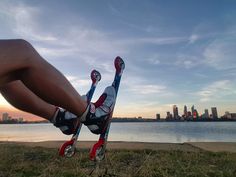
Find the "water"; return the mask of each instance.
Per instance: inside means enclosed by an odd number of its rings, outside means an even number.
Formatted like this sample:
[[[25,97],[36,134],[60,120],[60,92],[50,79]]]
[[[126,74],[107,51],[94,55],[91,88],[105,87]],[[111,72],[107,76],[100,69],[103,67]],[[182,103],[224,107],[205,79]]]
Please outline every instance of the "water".
[[[172,143],[195,142],[236,142],[236,122],[140,122],[138,123],[112,123],[109,136],[109,141],[121,141],[144,142],[165,142]],[[30,142],[49,141],[66,140],[70,139],[70,136],[66,136],[61,133],[59,129],[50,124],[0,124],[0,141],[23,141]],[[94,140],[98,140],[98,136],[90,133],[87,127],[83,126],[79,139],[89,141]]]

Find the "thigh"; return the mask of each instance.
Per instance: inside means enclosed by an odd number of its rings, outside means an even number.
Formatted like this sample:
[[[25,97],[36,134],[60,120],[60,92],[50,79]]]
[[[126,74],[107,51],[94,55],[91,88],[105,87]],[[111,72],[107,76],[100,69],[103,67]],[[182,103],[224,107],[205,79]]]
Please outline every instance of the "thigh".
[[[27,45],[29,45],[26,41],[17,39],[13,40],[0,40],[0,85],[2,85],[8,82],[9,81],[14,80],[13,77],[14,77],[12,73],[13,73],[27,67],[29,64],[29,56],[28,58],[30,51],[30,46]]]

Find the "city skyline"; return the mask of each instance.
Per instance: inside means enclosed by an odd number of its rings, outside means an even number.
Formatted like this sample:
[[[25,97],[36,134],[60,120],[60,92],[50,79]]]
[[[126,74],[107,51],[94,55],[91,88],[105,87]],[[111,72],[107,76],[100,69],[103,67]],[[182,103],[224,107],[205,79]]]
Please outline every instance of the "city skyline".
[[[178,112],[183,112],[184,105],[198,105],[199,112],[204,112],[204,108],[217,107],[219,115],[223,115],[225,111],[236,112],[236,49],[236,12],[236,2],[229,0],[222,1],[218,0],[201,1],[194,1],[182,0],[177,2],[153,0],[139,1],[127,1],[103,0],[94,2],[77,0],[68,1],[64,0],[38,1],[22,0],[1,0],[0,5],[0,39],[22,38],[29,41],[44,58],[63,73],[81,95],[86,93],[90,86],[90,72],[94,69],[101,71],[102,79],[98,86],[93,100],[97,99],[107,85],[111,84],[114,74],[113,60],[118,55],[125,59],[126,65],[120,88],[114,115],[116,117],[150,117],[155,118],[157,112],[161,114],[161,117],[165,117],[167,111],[174,105],[178,105]],[[21,112],[11,107],[0,94],[0,113],[7,112],[30,119],[35,116]]]
[[[189,110],[188,111],[188,107],[185,105],[184,104],[183,112],[181,113],[178,112],[179,108],[177,105],[173,105],[173,112],[168,111],[167,110],[165,119],[168,120],[202,120],[206,119],[211,120],[215,120],[220,119],[229,120],[231,119],[236,120],[236,113],[234,112],[224,111],[226,112],[222,115],[220,115],[219,116],[217,107],[211,107],[210,110],[211,111],[209,114],[209,109],[207,108],[204,109],[204,112],[199,112],[197,108],[196,108],[193,104]],[[157,115],[161,115],[158,113],[156,115],[157,118]]]

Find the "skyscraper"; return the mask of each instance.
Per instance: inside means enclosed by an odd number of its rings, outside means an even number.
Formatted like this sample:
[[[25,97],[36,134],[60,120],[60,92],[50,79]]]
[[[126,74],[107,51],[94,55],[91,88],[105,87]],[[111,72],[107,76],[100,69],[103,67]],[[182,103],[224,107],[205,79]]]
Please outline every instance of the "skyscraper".
[[[218,117],[217,108],[215,107],[213,107],[211,108],[212,112],[212,117],[213,119],[217,119]]]
[[[169,120],[172,119],[172,116],[168,110],[166,118],[167,119]]]
[[[192,116],[194,113],[195,108],[194,110],[194,104],[191,108]]]
[[[2,116],[2,121],[8,121],[9,117],[8,113],[3,113]]]
[[[156,114],[156,119],[159,120],[160,120],[160,114]]]
[[[187,106],[185,104],[184,109],[184,116],[187,117],[188,115]]]
[[[204,113],[205,117],[205,118],[209,118],[209,114],[208,109],[205,109],[205,115]]]
[[[175,104],[173,107],[173,113],[174,119],[178,119],[179,115],[178,114],[178,108]]]

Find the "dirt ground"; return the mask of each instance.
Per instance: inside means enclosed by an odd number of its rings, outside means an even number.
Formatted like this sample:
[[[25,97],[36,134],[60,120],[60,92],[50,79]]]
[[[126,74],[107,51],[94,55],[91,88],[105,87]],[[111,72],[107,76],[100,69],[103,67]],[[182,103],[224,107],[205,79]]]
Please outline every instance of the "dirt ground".
[[[175,150],[186,151],[197,152],[203,150],[214,152],[236,152],[236,142],[202,142],[180,143],[159,143],[127,142],[108,142],[107,147],[107,149],[116,149],[137,150],[147,149],[154,150]],[[39,147],[56,148],[60,148],[60,146],[65,142],[61,141],[45,141],[43,142],[0,142],[0,146],[2,144],[17,144],[24,145],[32,147]],[[77,146],[77,148],[86,149],[88,149],[92,147],[95,142],[89,141],[78,141]]]

